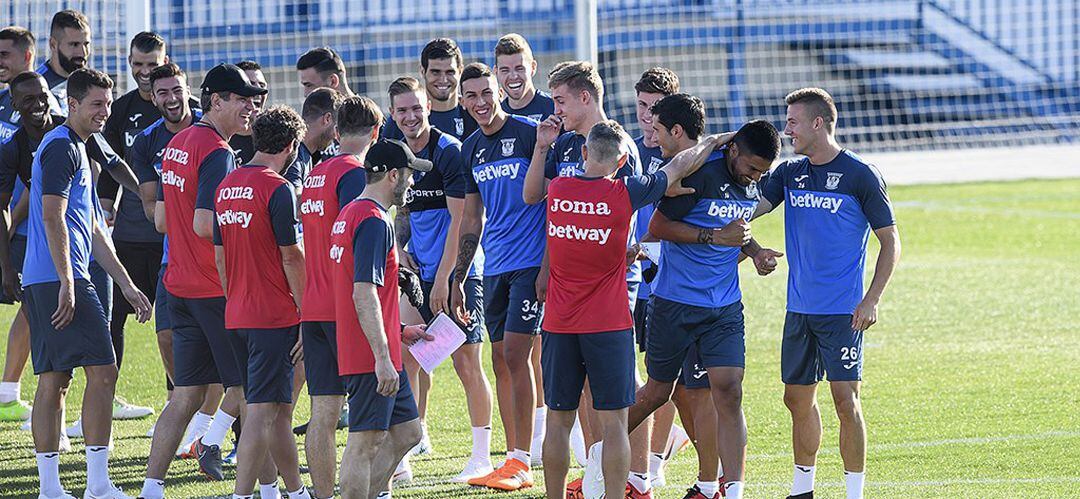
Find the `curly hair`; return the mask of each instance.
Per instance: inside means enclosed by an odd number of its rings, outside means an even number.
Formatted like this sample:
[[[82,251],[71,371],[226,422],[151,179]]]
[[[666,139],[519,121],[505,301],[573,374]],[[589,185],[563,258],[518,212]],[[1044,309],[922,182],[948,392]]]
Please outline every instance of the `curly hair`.
[[[271,154],[279,154],[290,145],[299,142],[307,131],[307,126],[299,114],[290,107],[283,105],[275,105],[260,112],[252,125],[253,143],[256,151]]]

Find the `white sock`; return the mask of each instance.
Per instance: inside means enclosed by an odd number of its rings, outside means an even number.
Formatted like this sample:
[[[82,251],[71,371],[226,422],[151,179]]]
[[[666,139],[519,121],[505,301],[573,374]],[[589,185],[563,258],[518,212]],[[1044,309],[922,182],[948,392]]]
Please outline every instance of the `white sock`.
[[[651,476],[657,476],[662,468],[665,461],[662,454],[650,453],[649,460],[649,471]]]
[[[651,487],[651,481],[648,473],[642,474],[631,471],[628,476],[628,481],[639,493],[647,493]]]
[[[530,465],[530,461],[531,457],[530,452],[524,450],[516,449],[508,453],[508,459],[516,459],[523,463],[528,467]]]
[[[189,423],[187,430],[189,432],[184,442],[188,442],[193,441],[201,437],[205,436],[211,426],[214,419],[213,415],[196,412]]]
[[[793,496],[813,491],[815,478],[815,466],[806,466],[795,464],[793,468],[793,483],[789,494]]]
[[[0,382],[0,403],[8,403],[13,402],[19,399],[20,391],[20,382]]]
[[[719,491],[720,486],[718,481],[697,481],[695,484],[704,496],[710,498],[714,497]]]
[[[376,497],[376,499],[391,499],[391,492],[389,491],[384,491],[379,493]]]
[[[575,423],[571,431],[570,438],[570,444],[573,454],[580,465],[584,465],[586,460],[587,452],[582,429],[580,425],[580,420],[575,417]]]
[[[472,427],[472,459],[477,460],[490,460],[490,446],[492,431],[490,426]]]
[[[743,493],[744,482],[740,481],[732,481],[724,484],[725,489],[725,493],[724,495],[726,499],[742,499]]]
[[[281,499],[281,495],[276,482],[268,484],[259,483],[259,491],[261,499]]]
[[[64,491],[60,482],[59,475],[59,452],[38,452],[36,455],[39,477],[40,489],[40,494],[46,497],[53,497],[60,496]]]
[[[532,436],[532,441],[542,441],[545,435],[547,408],[545,407],[535,408],[534,417],[534,424]]]
[[[86,446],[86,453],[87,475],[87,489],[94,495],[105,495],[108,491],[111,485],[108,473],[108,446]]]
[[[226,436],[236,418],[219,409],[215,414],[209,428],[202,439],[204,445],[216,445],[220,447],[223,443]]]
[[[164,499],[164,481],[150,478],[146,478],[139,496],[148,499]]]
[[[234,499],[252,499],[254,495],[249,494],[247,495],[233,494],[232,497]]]
[[[862,499],[865,477],[865,472],[853,472],[845,470],[844,474],[848,499]]]
[[[287,495],[288,499],[312,499],[310,494],[307,488],[301,485],[301,488],[295,491],[288,492]]]

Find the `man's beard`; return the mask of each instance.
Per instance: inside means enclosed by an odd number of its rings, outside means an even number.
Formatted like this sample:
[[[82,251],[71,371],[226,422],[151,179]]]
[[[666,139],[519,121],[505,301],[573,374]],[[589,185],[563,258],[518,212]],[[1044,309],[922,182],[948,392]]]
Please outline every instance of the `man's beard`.
[[[58,58],[60,65],[64,71],[70,73],[82,68],[86,67],[86,58],[67,58],[63,53],[58,51]]]

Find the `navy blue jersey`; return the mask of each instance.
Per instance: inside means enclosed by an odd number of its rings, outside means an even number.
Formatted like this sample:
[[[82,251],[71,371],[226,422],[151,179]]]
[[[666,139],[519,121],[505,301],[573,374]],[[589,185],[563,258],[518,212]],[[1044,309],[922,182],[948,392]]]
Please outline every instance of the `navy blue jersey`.
[[[667,161],[662,156],[660,147],[649,147],[644,144],[644,136],[634,140],[639,156],[645,174],[652,174],[659,170]],[[647,204],[638,209],[637,215],[635,237],[640,241],[648,231],[648,227],[655,209],[656,204]],[[642,280],[638,290],[638,300],[646,300],[652,295],[651,284]],[[648,259],[639,261],[642,271],[651,267],[652,263]]]
[[[308,174],[311,170],[315,161],[312,154],[304,143],[300,142],[298,149],[296,158],[281,174],[289,183],[292,187],[295,195],[299,196],[303,188],[303,183]]]
[[[738,259],[741,248],[709,244],[662,241],[660,266],[652,290],[654,295],[667,300],[700,307],[717,308],[739,301],[741,297],[738,278]],[[739,185],[730,173],[725,156],[726,148],[711,154],[706,162],[697,172],[683,179],[682,185],[695,189],[694,193],[661,200],[656,209],[670,220],[683,222],[698,227],[711,229],[722,228],[738,218],[749,220],[758,204],[759,196],[756,181],[746,186]]]
[[[542,261],[545,243],[545,206],[541,203],[530,205],[524,204],[523,193],[524,181],[535,144],[537,122],[528,118],[510,115],[501,130],[490,136],[479,130],[467,138],[462,146],[463,173],[466,179],[466,193],[480,193],[485,208],[487,220],[483,232],[482,245],[485,253],[484,272],[488,277],[531,267],[539,267]]]
[[[509,98],[504,99],[501,104],[503,109],[508,113],[527,117],[539,122],[545,120],[554,113],[554,102],[549,93],[538,90],[531,101],[525,106],[517,110],[511,106]]]
[[[463,141],[478,129],[478,125],[468,112],[460,105],[448,111],[431,111],[429,117],[429,125],[452,135],[459,140]],[[405,141],[404,136],[393,120],[389,118],[384,125],[380,137],[385,138]]]
[[[30,186],[29,228],[27,249],[22,282],[24,286],[41,283],[60,281],[50,254],[43,218],[43,194],[66,197],[68,204],[64,219],[68,231],[70,258],[74,279],[90,279],[88,267],[91,254],[93,227],[98,214],[90,167],[85,143],[68,127],[61,125],[46,133],[37,151],[32,166],[34,182]]]
[[[19,127],[19,122],[21,118],[18,112],[14,109],[10,92],[10,88],[6,88],[0,91],[0,143],[7,141]]]
[[[426,147],[415,153],[417,157],[432,161],[433,167],[430,172],[415,171],[411,199],[408,205],[411,234],[408,248],[419,266],[421,279],[433,282],[442,258],[451,219],[446,203],[446,197],[461,199],[465,197],[465,180],[462,175],[461,156],[461,143],[456,138],[433,127]],[[476,276],[476,266],[470,270],[470,276]]]
[[[49,88],[56,100],[54,111],[65,116],[68,114],[68,108],[66,100],[67,94],[67,79],[54,71],[48,64],[48,59],[37,68],[36,72],[44,77]]]
[[[22,155],[14,133],[0,142],[0,191],[12,193],[8,208],[11,213],[26,191],[25,183],[16,180],[18,173],[18,165]],[[27,236],[27,220],[23,219],[14,229],[14,234]],[[32,151],[28,159],[32,162]]]
[[[894,225],[895,219],[884,181],[877,169],[852,152],[844,149],[835,159],[823,165],[811,165],[808,158],[792,159],[778,166],[763,185],[763,197],[775,206],[784,203],[786,255],[790,267],[788,283],[788,311],[807,314],[851,314],[863,297],[863,280],[869,231]]]

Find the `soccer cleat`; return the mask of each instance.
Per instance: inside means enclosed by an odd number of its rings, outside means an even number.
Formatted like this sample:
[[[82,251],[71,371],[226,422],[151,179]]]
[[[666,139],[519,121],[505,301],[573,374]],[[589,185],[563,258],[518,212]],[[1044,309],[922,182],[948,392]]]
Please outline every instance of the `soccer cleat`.
[[[686,491],[688,492],[684,495],[683,499],[719,499],[722,497],[720,492],[715,493],[712,497],[707,496],[703,494],[697,485],[696,485],[691,488]]]
[[[469,460],[461,473],[451,479],[451,482],[458,483],[466,483],[475,478],[484,477],[494,472],[490,459],[474,458]]]
[[[293,431],[294,435],[300,436],[301,435],[305,435],[307,431],[308,425],[310,423],[304,423],[302,424],[294,427],[292,431]]]
[[[65,432],[68,437],[73,438],[83,438],[83,430],[82,426],[81,419],[77,419],[71,426],[67,427]]]
[[[233,447],[227,455],[223,459],[223,464],[226,465],[235,467],[237,465],[238,441],[233,440]]]
[[[182,444],[181,445],[176,454],[176,458],[181,459],[193,459],[197,457],[196,453],[195,444],[194,440],[186,445]]]
[[[584,494],[582,490],[582,479],[578,478],[567,485],[566,490],[566,499],[584,499]]]
[[[627,482],[625,494],[625,499],[652,499],[653,497],[651,487],[648,491],[642,492],[638,491],[632,484],[628,483]]]
[[[426,428],[424,426],[421,441],[414,446],[409,452],[410,456],[430,455],[433,451],[430,439]]]
[[[56,496],[47,496],[40,492],[37,499],[77,499],[67,491],[65,489],[60,495]]]
[[[802,493],[797,495],[791,495],[787,496],[787,499],[813,499],[814,495],[813,496],[813,491],[809,491],[809,492]]]
[[[494,478],[497,473],[505,464],[505,462],[491,470],[489,473],[476,477],[469,479],[465,482],[469,485],[474,486],[486,486],[489,481]]]
[[[13,400],[6,403],[0,403],[0,421],[9,422],[19,422],[29,420],[32,408],[29,404],[21,400]]]
[[[502,467],[495,471],[495,475],[487,482],[486,486],[494,489],[506,491],[514,491],[534,486],[534,482],[528,465],[516,459],[510,458]]]
[[[656,488],[661,488],[666,486],[666,476],[665,472],[667,461],[659,454],[652,453],[649,458],[649,468],[651,479],[651,485]]]
[[[396,484],[404,484],[412,481],[413,477],[411,467],[407,456],[399,462],[395,471],[391,479],[391,483]]]
[[[149,407],[139,406],[131,404],[119,396],[114,397],[112,416],[113,420],[119,420],[140,419],[154,414],[154,410]]]
[[[582,490],[585,496],[589,498],[603,497],[605,493],[605,486],[602,468],[602,441],[594,444],[590,447],[586,464],[584,476],[582,482]]]
[[[131,497],[124,494],[124,492],[114,485],[110,483],[110,488],[105,494],[97,495],[92,494],[89,488],[84,491],[83,499],[131,499]]]
[[[210,480],[219,481],[224,479],[222,464],[223,466],[220,447],[216,445],[204,445],[201,438],[195,441],[196,457],[199,463],[199,468],[202,473],[207,476]]]
[[[684,429],[677,425],[673,425],[669,435],[666,455],[663,458],[665,463],[683,449],[687,447],[691,442],[690,438]]]

